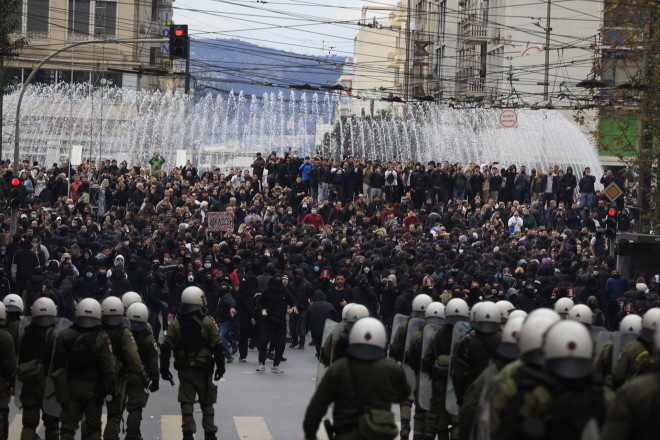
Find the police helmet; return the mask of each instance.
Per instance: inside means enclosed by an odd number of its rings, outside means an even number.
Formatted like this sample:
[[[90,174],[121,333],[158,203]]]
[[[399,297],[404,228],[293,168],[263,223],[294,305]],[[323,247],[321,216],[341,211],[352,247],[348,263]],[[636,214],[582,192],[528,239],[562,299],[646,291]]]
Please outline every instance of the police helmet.
[[[122,295],[121,300],[125,310],[128,310],[129,306],[133,304],[134,303],[138,303],[142,302],[142,299],[140,295],[136,292],[132,291],[128,291]]]
[[[146,328],[148,324],[149,312],[147,307],[145,304],[138,302],[132,304],[127,308],[126,313],[126,317],[130,320],[131,324],[131,328],[134,330],[142,330]]]
[[[22,299],[19,295],[15,294],[9,294],[2,300],[6,308],[7,313],[17,312],[22,313],[24,309],[24,304]]]
[[[347,350],[348,354],[360,360],[367,361],[374,361],[385,357],[385,349],[387,341],[387,336],[385,328],[379,320],[371,317],[367,317],[358,320],[352,328],[349,335],[349,346]]]
[[[497,351],[498,355],[505,359],[510,360],[516,359],[521,355],[518,346],[518,337],[524,322],[524,317],[516,317],[508,320],[503,329],[501,343]]]
[[[425,294],[417,294],[413,300],[412,305],[412,313],[413,317],[423,318],[426,308],[432,303],[432,299],[429,295]]]
[[[523,317],[521,318],[526,318],[528,314],[524,311],[519,309],[515,309],[517,310],[514,310],[509,313],[508,320],[510,320],[516,318]]]
[[[440,302],[431,302],[426,309],[425,313],[425,317],[427,321],[430,319],[444,320],[445,316],[445,305]]]
[[[547,371],[562,378],[569,379],[577,379],[586,377],[592,373],[594,344],[590,333],[586,326],[576,321],[569,320],[558,322],[550,327],[545,337],[543,348]]]
[[[574,302],[570,298],[565,297],[558,299],[554,306],[554,310],[559,314],[562,319],[566,319],[569,312],[572,308],[574,306]]]
[[[554,320],[556,320],[561,319],[561,318],[558,313],[553,310],[552,309],[543,307],[543,308],[534,309],[534,310],[530,312],[527,318],[527,319],[531,319],[536,318],[543,316],[544,317],[548,317]]]
[[[360,319],[364,318],[369,316],[369,311],[364,305],[360,304],[354,304],[348,309],[346,317],[346,323],[354,323]]]
[[[181,297],[181,313],[185,314],[201,310],[206,304],[206,300],[204,292],[201,288],[194,286],[190,286],[183,290]]]
[[[120,298],[113,296],[111,296],[104,299],[101,304],[102,314],[102,322],[107,325],[114,326],[119,325],[123,323],[124,313],[124,307]]]
[[[655,307],[648,310],[644,315],[642,319],[642,328],[639,335],[642,339],[649,343],[653,343],[653,333],[657,331],[660,327],[660,307]]]
[[[569,312],[567,319],[576,321],[580,322],[585,325],[590,326],[593,324],[593,314],[591,310],[587,305],[581,304],[577,304],[572,307]]]
[[[75,321],[78,326],[85,328],[91,328],[100,326],[102,315],[101,306],[98,301],[92,298],[85,298],[76,305],[75,312]]]
[[[548,329],[555,323],[561,320],[556,313],[553,318],[549,316],[540,316],[534,317],[528,316],[521,329],[518,341],[518,347],[520,351],[522,360],[529,364],[541,367],[544,361],[542,349],[543,338]]]
[[[342,308],[341,319],[342,317],[342,322],[346,322],[347,320],[347,316],[348,312],[352,306],[356,305],[356,303],[348,303]]]
[[[510,313],[515,310],[515,306],[509,301],[505,300],[502,300],[495,303],[502,314],[502,323],[506,323],[509,318]]]
[[[57,317],[57,308],[54,302],[49,298],[45,297],[41,297],[35,300],[31,308],[32,319],[32,323],[41,327],[48,327],[55,324]]]
[[[455,298],[450,300],[447,304],[445,308],[445,316],[447,324],[454,325],[461,321],[467,321],[469,314],[469,307],[466,301],[460,298]]]
[[[492,302],[489,301],[481,303],[474,313],[471,326],[479,332],[489,334],[495,333],[501,329],[502,315],[498,306]]]
[[[6,322],[6,306],[3,304],[5,303],[0,302],[0,327],[4,326]]]
[[[626,315],[621,321],[619,325],[619,331],[623,333],[633,333],[639,335],[642,327],[642,317],[638,315],[630,314],[632,315]]]

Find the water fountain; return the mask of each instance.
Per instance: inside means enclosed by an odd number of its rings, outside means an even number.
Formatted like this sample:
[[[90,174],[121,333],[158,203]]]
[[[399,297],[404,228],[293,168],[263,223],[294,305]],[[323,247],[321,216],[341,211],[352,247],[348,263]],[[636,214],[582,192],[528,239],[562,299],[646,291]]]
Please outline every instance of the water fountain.
[[[225,166],[241,155],[247,161],[256,152],[284,151],[289,148],[308,154],[317,149],[337,157],[344,154],[383,159],[395,156],[425,163],[431,159],[465,163],[525,164],[529,167],[572,166],[578,176],[586,165],[598,176],[602,171],[597,153],[590,141],[577,126],[555,111],[518,109],[519,122],[516,128],[500,128],[495,109],[473,109],[455,110],[428,103],[400,105],[365,118],[336,118],[340,98],[334,93],[268,93],[258,97],[235,93],[192,97],[180,93],[140,92],[117,88],[90,89],[85,85],[60,85],[50,86],[29,86],[22,107],[20,156],[28,156],[43,163],[48,149],[58,151],[60,159],[67,157],[72,145],[82,145],[83,159],[116,158],[120,160],[146,160],[157,150],[173,163],[177,150],[187,150],[187,157],[199,166]],[[5,116],[14,114],[18,92],[5,96]],[[5,127],[5,154],[12,149],[13,125]],[[322,145],[316,145],[321,137],[316,136],[318,127],[330,127]]]

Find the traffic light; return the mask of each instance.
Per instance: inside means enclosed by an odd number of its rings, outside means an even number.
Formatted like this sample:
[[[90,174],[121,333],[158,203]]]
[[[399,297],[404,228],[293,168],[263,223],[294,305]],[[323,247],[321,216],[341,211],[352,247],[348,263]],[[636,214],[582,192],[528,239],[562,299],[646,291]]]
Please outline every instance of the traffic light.
[[[189,46],[188,25],[170,25],[170,59],[187,59],[189,55]]]
[[[10,182],[11,186],[10,193],[10,208],[16,208],[20,207],[22,201],[23,193],[23,183],[19,178],[13,177]]]
[[[616,237],[616,233],[618,224],[617,220],[616,211],[613,207],[607,210],[607,216],[605,220],[605,237],[612,239]]]

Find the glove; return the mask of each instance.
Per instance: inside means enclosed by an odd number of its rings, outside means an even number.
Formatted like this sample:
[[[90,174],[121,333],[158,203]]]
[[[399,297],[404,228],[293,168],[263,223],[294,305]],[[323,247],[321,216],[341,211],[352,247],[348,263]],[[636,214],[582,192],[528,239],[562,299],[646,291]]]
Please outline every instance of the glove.
[[[159,390],[159,382],[157,377],[156,379],[155,379],[151,381],[149,387],[148,387],[150,392],[155,392]]]
[[[216,368],[214,376],[214,381],[218,381],[224,376],[225,372],[225,366],[224,359],[223,357],[222,361],[216,361]]]
[[[161,378],[166,381],[171,382],[173,381],[173,377],[169,369],[161,369],[160,374],[161,374]]]

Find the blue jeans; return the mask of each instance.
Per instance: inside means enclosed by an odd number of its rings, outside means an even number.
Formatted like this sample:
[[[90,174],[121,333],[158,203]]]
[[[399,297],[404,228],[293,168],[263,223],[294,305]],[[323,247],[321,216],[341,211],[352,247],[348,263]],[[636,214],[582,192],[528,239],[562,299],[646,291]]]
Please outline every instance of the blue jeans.
[[[465,196],[465,188],[454,188],[453,191],[453,199],[456,200],[464,200]]]
[[[593,203],[594,193],[581,193],[581,206],[582,208],[587,207],[591,207]]]
[[[225,351],[225,357],[232,360],[233,356],[231,353],[231,347],[229,343],[228,337],[228,333],[231,331],[231,327],[232,323],[230,322],[223,322],[219,324],[219,335]]]

